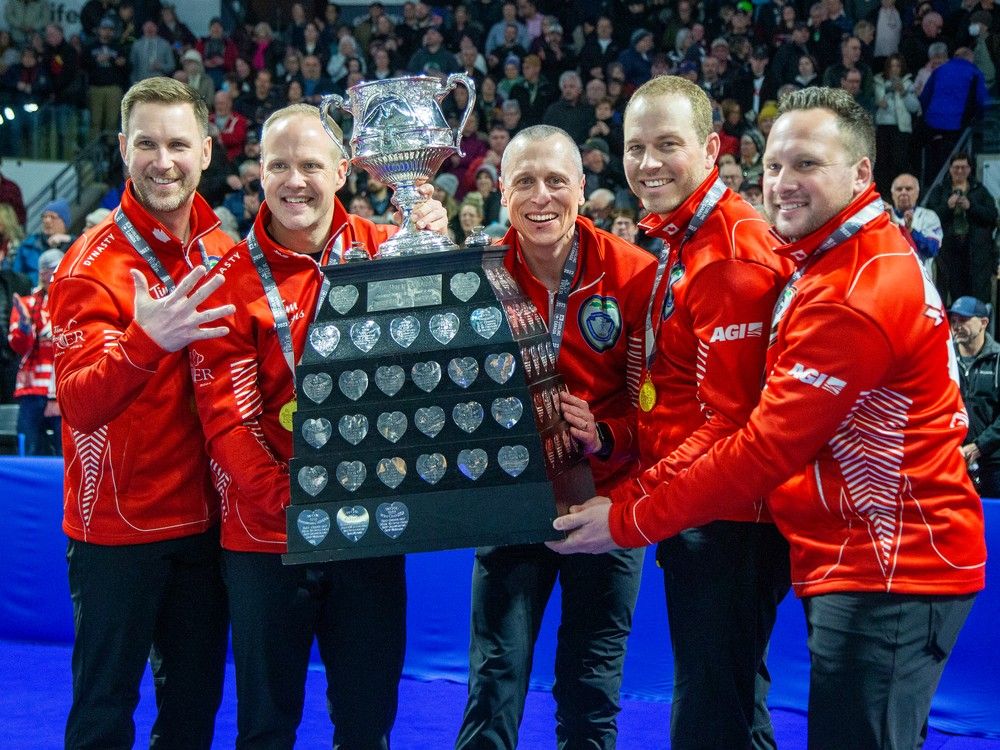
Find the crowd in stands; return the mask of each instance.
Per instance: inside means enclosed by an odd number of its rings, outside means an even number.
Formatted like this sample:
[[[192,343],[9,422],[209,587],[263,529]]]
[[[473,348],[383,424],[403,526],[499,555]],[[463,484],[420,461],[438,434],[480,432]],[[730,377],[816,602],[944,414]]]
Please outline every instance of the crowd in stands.
[[[1000,7],[992,0],[601,0],[584,4],[542,0],[481,0],[437,5],[415,1],[389,7],[375,1],[355,17],[325,1],[267,4],[268,17],[212,18],[206,29],[191,29],[172,4],[123,0],[90,0],[81,8],[81,32],[68,38],[40,0],[6,0],[0,40],[0,154],[42,153],[68,159],[83,145],[103,136],[115,150],[120,101],[128,85],[151,76],[168,75],[190,84],[210,103],[213,155],[199,187],[235,241],[245,235],[261,203],[259,130],[270,113],[291,102],[319,103],[326,94],[342,94],[359,82],[410,74],[441,76],[463,71],[476,83],[476,101],[461,133],[462,153],[451,156],[435,179],[436,195],[447,207],[455,240],[461,243],[477,224],[500,237],[508,225],[498,188],[503,150],[516,131],[540,123],[562,126],[580,145],[586,180],[584,213],[601,226],[654,251],[657,245],[636,227],[642,213],[624,179],[622,116],[631,92],[655,75],[674,74],[690,78],[709,94],[722,147],[719,169],[727,185],[760,207],[763,148],[783,93],[815,84],[844,88],[871,113],[877,126],[876,185],[895,206],[893,184],[902,175],[913,177],[917,195],[944,168],[963,129],[981,113],[995,87],[1000,57]],[[968,293],[988,299],[998,260],[993,242],[997,202],[976,182],[973,162],[967,157],[968,175],[951,171],[932,202],[944,230],[936,242],[925,242],[926,221],[913,228],[913,210],[897,206],[894,215],[926,260],[942,252],[937,277],[947,302]],[[390,190],[360,170],[353,171],[340,196],[349,211],[383,223],[393,220]],[[8,248],[4,268],[35,273],[38,253],[52,246],[50,234]],[[458,129],[468,100],[460,86],[441,103],[445,116]],[[114,209],[122,189],[120,184],[105,197],[104,208]],[[351,117],[336,113],[349,140]]]

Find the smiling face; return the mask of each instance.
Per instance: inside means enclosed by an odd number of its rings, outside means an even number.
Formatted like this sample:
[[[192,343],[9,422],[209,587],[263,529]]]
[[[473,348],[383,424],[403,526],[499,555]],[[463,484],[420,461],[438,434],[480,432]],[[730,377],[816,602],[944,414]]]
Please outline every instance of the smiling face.
[[[505,151],[501,180],[502,202],[508,209],[511,224],[517,232],[523,248],[528,252],[550,253],[571,241],[579,209],[584,201],[584,179],[576,159],[577,147],[568,137],[560,135],[554,135],[540,140],[515,140]]]
[[[831,110],[815,108],[788,112],[779,117],[771,131],[764,157],[763,195],[765,208],[777,231],[789,241],[800,239],[821,227],[841,211],[871,183],[871,161],[866,157],[854,161],[845,144],[845,138],[838,126],[836,115]]]
[[[168,104],[148,102],[135,104],[128,119],[128,132],[119,134],[120,151],[136,194],[143,205],[162,222],[166,215],[189,210],[203,170],[207,168],[211,159],[211,138],[202,133],[192,106],[186,103]]]
[[[719,139],[717,134],[711,132],[703,143],[698,136],[693,123],[692,103],[682,94],[669,93],[648,96],[640,95],[631,102],[626,113],[624,127],[625,145],[624,166],[627,179],[632,190],[648,210],[662,216],[672,212],[686,200],[710,174],[719,152]]]
[[[261,178],[266,200],[273,217],[270,230],[275,239],[285,247],[301,252],[316,252],[325,244],[332,220],[336,192],[346,181],[347,162],[323,128],[318,117],[304,113],[294,113],[272,122],[265,132],[261,148],[262,173]]]

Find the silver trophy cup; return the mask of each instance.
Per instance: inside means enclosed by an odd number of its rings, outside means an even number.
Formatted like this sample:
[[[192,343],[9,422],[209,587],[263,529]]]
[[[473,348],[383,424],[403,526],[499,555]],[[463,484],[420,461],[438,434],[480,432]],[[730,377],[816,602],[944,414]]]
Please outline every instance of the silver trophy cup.
[[[338,95],[327,95],[321,100],[320,109],[327,132],[334,137],[325,123],[331,108],[341,108],[355,118],[351,142],[351,162],[394,190],[392,202],[400,211],[403,219],[400,231],[380,246],[378,257],[385,258],[421,254],[457,249],[457,245],[439,233],[415,229],[411,221],[411,212],[414,206],[423,200],[416,188],[434,176],[446,158],[455,153],[463,155],[460,146],[462,132],[475,103],[474,81],[466,74],[451,74],[443,85],[438,78],[426,76],[402,77],[361,83],[351,87],[347,101]],[[439,104],[456,85],[463,85],[470,93],[458,129],[449,128]]]

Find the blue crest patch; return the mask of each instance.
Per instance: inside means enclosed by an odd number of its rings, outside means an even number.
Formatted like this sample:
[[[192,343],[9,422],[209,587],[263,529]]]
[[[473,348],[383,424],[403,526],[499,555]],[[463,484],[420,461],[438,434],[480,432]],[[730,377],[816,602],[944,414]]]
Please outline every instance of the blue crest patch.
[[[614,347],[620,337],[622,329],[622,320],[618,302],[612,297],[604,297],[597,295],[593,295],[583,302],[580,308],[578,318],[579,325],[582,335],[589,346],[599,353],[603,352]]]

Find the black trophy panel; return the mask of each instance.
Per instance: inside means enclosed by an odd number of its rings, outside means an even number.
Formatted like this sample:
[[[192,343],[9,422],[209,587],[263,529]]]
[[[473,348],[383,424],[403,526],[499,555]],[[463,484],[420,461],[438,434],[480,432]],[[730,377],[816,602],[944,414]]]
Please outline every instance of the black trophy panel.
[[[545,323],[502,264],[502,247],[325,267],[328,292],[309,331],[304,355],[296,371],[298,402],[293,424],[294,456],[291,462],[291,504],[287,512],[290,563],[481,545],[535,542],[555,538],[551,523],[560,508],[594,495],[591,473],[559,412],[559,392],[566,389],[556,371],[556,358]]]

